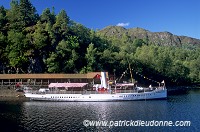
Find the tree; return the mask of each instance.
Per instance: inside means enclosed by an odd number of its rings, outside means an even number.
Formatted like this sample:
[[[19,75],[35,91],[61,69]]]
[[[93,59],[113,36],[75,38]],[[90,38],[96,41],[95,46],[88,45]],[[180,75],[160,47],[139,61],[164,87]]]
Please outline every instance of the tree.
[[[36,14],[36,10],[30,2],[30,0],[20,0],[20,4],[18,0],[12,0],[10,6],[11,4],[11,9],[9,10],[7,16],[8,16],[9,26],[11,31],[11,29],[13,30],[22,31],[27,27],[35,25],[36,21],[37,23],[38,18],[38,14]]]
[[[60,65],[63,72],[74,72],[72,71],[76,70],[76,64],[77,64],[76,62],[78,58],[78,52],[77,54],[76,50],[79,46],[78,40],[77,37],[73,36],[69,36],[67,39],[67,41],[62,40],[58,45],[58,46],[56,47],[57,53],[59,56],[61,61],[61,65]]]
[[[10,65],[15,68],[21,68],[25,70],[27,68],[27,64],[28,60],[26,52],[27,44],[26,46],[27,41],[25,36],[20,32],[9,31],[8,34],[8,41],[9,45],[6,48],[6,49],[8,53],[8,57]]]
[[[69,18],[64,10],[62,10],[56,17],[56,21],[54,25],[53,24],[53,29],[56,35],[57,42],[58,42],[64,39],[65,41],[66,39],[68,34],[67,34],[69,29],[68,26],[69,22]]]
[[[87,53],[85,54],[85,58],[87,62],[87,69],[86,67],[87,70],[85,71],[90,72],[91,72],[95,70],[96,69],[95,65],[96,67],[96,60],[97,48],[94,48],[94,44],[91,43],[91,45],[90,43],[87,49]]]
[[[31,26],[35,25],[38,19],[38,14],[36,14],[36,8],[31,4],[30,0],[20,0],[19,9],[19,13],[18,17],[19,19],[20,25],[22,28]]]
[[[20,27],[18,26],[22,27],[20,26],[18,20],[19,22],[18,18],[19,12],[19,7],[18,0],[12,0],[10,4],[11,8],[12,9],[8,10],[7,16],[9,24],[9,30],[13,29],[16,30]]]
[[[77,54],[76,50],[79,46],[78,40],[77,37],[73,36],[69,36],[66,41],[64,40],[60,41],[56,48],[56,51],[49,56],[51,57],[47,59],[47,63],[48,71],[51,72],[56,72],[60,71],[61,72],[70,73],[77,72],[76,66],[77,64],[78,66],[77,61],[79,57],[78,52]],[[55,61],[55,65],[53,64]],[[61,70],[58,70],[59,69]]]
[[[30,61],[29,72],[39,73],[44,72],[45,68],[45,62],[46,60],[49,56],[50,51],[51,47],[51,40],[49,39],[49,35],[47,31],[45,29],[45,24],[43,24],[39,21],[35,26],[35,30],[34,33],[31,33],[30,36],[29,40],[31,40],[31,48],[32,52],[30,56]]]
[[[6,10],[5,9],[2,5],[0,8],[0,33],[1,31],[4,35],[8,32],[6,31],[7,29],[7,25],[6,27],[8,20],[7,21]]]
[[[48,43],[48,35],[45,30],[44,28],[45,28],[39,21],[36,26],[36,29],[33,35],[33,39],[34,45],[36,49],[40,50],[41,53],[46,47]]]
[[[52,14],[49,8],[46,8],[42,13],[40,17],[41,24],[42,23],[50,23],[52,26],[55,22],[55,18],[56,20],[55,15],[53,10]]]
[[[3,71],[3,74],[5,72],[4,69],[5,66],[6,68],[7,58],[6,51],[5,51],[7,43],[6,41],[6,39],[7,41],[6,36],[5,37],[1,31],[0,33],[0,71]]]
[[[46,62],[48,70],[48,72],[53,73],[59,73],[60,71],[60,67],[59,62],[60,62],[57,54],[53,52],[53,54],[52,52],[49,58],[48,58]]]
[[[0,69],[4,67],[5,67],[4,64],[5,63],[7,59],[5,50],[7,43],[7,36],[6,38],[7,32],[7,26],[6,28],[7,22],[6,11],[4,7],[2,5],[0,8]]]

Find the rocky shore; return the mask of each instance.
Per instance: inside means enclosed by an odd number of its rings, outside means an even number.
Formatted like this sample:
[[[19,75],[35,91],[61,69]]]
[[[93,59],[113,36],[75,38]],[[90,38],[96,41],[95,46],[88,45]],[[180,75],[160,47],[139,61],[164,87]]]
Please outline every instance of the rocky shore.
[[[3,88],[1,89],[0,90],[0,101],[10,101],[8,100],[12,101],[23,100],[28,100],[24,97],[24,93],[22,92],[17,92],[16,90],[12,89],[7,89]]]

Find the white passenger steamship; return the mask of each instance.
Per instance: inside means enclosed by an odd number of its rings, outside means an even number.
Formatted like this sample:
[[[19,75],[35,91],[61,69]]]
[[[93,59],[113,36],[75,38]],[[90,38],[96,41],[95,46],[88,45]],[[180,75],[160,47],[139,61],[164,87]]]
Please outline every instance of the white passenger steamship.
[[[163,81],[159,87],[148,87],[150,88],[137,87],[132,83],[124,83],[112,85],[109,85],[109,84],[106,78],[106,74],[105,72],[101,72],[101,84],[98,84],[94,85],[91,89],[90,84],[86,83],[50,83],[48,88],[40,88],[39,90],[35,91],[29,89],[25,89],[24,92],[25,92],[24,96],[31,99],[29,100],[48,101],[100,101],[128,101],[139,100],[160,99],[166,99],[167,97],[167,89],[166,89],[164,81]]]

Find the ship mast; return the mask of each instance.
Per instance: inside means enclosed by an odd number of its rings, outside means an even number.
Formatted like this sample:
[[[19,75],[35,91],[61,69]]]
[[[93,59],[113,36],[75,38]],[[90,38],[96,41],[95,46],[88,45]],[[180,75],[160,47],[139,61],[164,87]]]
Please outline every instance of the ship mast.
[[[130,73],[131,77],[131,83],[133,83],[133,77],[131,67],[128,59],[127,59],[129,66]]]

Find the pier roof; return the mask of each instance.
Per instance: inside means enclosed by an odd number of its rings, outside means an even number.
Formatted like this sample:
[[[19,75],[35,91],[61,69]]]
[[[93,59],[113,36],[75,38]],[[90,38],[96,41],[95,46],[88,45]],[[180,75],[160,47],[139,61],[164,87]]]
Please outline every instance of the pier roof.
[[[92,79],[96,77],[96,75],[101,75],[101,72],[88,72],[90,73],[82,74],[45,74],[47,73],[43,74],[0,74],[0,79]]]

